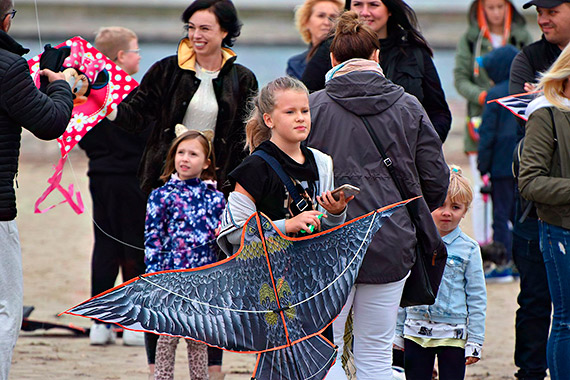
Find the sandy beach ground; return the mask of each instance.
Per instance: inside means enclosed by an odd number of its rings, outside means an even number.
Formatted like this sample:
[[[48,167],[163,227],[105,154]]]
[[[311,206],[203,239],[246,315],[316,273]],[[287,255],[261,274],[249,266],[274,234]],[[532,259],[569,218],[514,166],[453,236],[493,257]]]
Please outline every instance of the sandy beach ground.
[[[86,208],[85,214],[77,215],[65,203],[44,214],[33,214],[34,203],[47,186],[47,180],[51,175],[58,158],[57,144],[53,142],[39,142],[25,132],[23,142],[18,179],[18,223],[22,245],[24,280],[24,304],[36,307],[30,318],[86,327],[91,325],[90,320],[66,315],[57,317],[59,313],[89,298],[89,280],[92,239],[91,209],[86,172],[87,164],[84,154],[79,149],[71,154],[70,160],[65,169],[62,185],[73,183],[81,192]],[[126,347],[119,338],[117,344],[103,347],[89,345],[88,338],[75,336],[63,330],[52,329],[21,333],[14,354],[10,379],[146,379],[147,368],[144,347]],[[515,313],[519,282],[488,285],[488,306],[486,326],[486,338],[482,360],[467,369],[467,379],[513,379],[515,368],[513,361]],[[452,108],[455,122],[450,136],[445,145],[446,157],[449,163],[455,163],[467,168],[468,163],[462,152],[462,136],[463,104],[454,104]],[[225,353],[223,365],[227,380],[241,380],[250,379],[256,356],[231,353]],[[178,349],[176,379],[188,379],[185,345],[180,344]],[[43,206],[59,202],[62,196],[54,193]],[[462,226],[467,233],[471,232],[470,221],[468,216]]]

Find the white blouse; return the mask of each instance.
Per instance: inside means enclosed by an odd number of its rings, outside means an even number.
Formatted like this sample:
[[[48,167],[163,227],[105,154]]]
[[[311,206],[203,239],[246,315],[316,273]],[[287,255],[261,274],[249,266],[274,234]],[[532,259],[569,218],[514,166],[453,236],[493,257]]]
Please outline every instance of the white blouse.
[[[188,129],[205,130],[215,130],[215,126],[217,121],[218,105],[213,86],[213,79],[218,77],[220,71],[209,71],[202,68],[196,62],[196,77],[201,81],[197,90],[191,100],[184,116],[183,123]]]

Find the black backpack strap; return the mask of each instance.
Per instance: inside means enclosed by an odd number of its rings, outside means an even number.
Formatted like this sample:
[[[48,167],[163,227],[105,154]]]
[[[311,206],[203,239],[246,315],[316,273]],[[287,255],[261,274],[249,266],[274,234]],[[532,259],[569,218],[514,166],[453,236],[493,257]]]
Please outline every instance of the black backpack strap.
[[[264,151],[260,150],[257,150],[251,154],[261,158],[272,168],[279,177],[287,189],[289,194],[292,198],[296,205],[298,209],[302,212],[309,209],[309,205],[305,199],[300,195],[292,180],[286,173],[279,162],[275,158]]]
[[[387,168],[403,200],[407,198],[404,193],[403,189],[396,175],[392,160],[387,156],[381,143],[379,139],[373,130],[368,120],[364,116],[360,116],[368,132],[381,156],[384,164]]]

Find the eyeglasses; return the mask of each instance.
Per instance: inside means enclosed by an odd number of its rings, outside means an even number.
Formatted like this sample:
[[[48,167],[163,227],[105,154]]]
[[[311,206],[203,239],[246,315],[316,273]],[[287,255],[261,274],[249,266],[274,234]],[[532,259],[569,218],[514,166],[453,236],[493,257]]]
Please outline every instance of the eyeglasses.
[[[140,48],[138,49],[134,49],[124,50],[125,53],[131,52],[140,55]]]
[[[13,10],[9,12],[4,15],[4,20],[6,16],[10,15],[11,20],[12,19],[16,16],[14,15],[18,12],[14,9]]]

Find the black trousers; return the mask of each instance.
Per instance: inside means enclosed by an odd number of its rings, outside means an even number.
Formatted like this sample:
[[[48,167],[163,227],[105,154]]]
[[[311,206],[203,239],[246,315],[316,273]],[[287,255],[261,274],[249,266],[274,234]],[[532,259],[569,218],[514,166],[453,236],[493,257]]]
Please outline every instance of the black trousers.
[[[404,366],[406,378],[410,380],[431,380],[436,356],[438,357],[439,380],[460,380],[464,379],[465,373],[465,349],[456,347],[444,347],[424,348],[410,340],[405,339],[404,346]]]
[[[147,196],[139,189],[139,181],[135,176],[119,175],[92,175],[90,179],[90,190],[93,202],[94,234],[94,243],[91,266],[91,292],[94,296],[113,287],[120,269],[122,273],[122,280],[126,281],[145,272],[144,255],[144,230]]]

